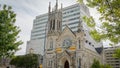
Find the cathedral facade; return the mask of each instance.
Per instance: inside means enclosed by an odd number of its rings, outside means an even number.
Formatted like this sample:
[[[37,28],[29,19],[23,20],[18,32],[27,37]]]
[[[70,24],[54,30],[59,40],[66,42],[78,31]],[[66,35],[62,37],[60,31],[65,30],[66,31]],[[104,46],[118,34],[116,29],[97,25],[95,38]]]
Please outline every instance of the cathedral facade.
[[[90,67],[92,64],[94,59],[98,59],[101,63],[102,59],[102,51],[101,53],[100,48],[95,47],[97,44],[93,42],[89,42],[89,36],[88,38],[89,34],[85,30],[83,27],[83,23],[84,24],[80,18],[80,20],[78,26],[78,30],[75,32],[74,32],[70,29],[68,25],[67,24],[63,30],[62,27],[62,5],[60,10],[59,8],[58,10],[58,4],[56,1],[55,10],[54,8],[51,12],[51,7],[49,3],[48,20],[47,29],[48,29],[46,33],[46,39],[45,52],[43,62],[43,68],[90,68]]]

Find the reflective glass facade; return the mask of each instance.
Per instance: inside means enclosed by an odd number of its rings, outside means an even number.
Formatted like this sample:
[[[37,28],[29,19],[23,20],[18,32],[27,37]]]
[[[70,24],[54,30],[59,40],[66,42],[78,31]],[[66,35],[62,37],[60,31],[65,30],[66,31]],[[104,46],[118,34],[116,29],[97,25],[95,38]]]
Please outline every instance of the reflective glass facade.
[[[78,23],[79,23],[80,15],[83,16],[89,16],[90,15],[89,12],[88,8],[84,5],[82,4],[83,5],[77,4],[76,4],[63,8],[62,14],[63,12],[63,16],[62,23],[64,29],[65,25],[67,25],[74,31],[78,30],[77,29]],[[44,39],[45,37],[45,30],[48,19],[48,14],[46,13],[47,14],[43,14],[35,17],[37,18],[35,20],[34,18],[33,27],[33,28],[31,32],[31,40]]]

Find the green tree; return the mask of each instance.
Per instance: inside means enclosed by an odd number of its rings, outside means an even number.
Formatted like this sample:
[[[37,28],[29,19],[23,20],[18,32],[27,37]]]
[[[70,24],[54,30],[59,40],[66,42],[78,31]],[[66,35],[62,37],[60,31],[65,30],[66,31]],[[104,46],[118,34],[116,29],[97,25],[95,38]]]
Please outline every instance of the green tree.
[[[23,63],[24,59],[23,61],[22,56],[17,56],[13,58],[12,59],[10,62],[11,65],[15,65],[16,67],[20,67],[23,66],[21,65],[25,63]]]
[[[98,60],[94,59],[94,61],[91,67],[92,68],[100,68],[101,66],[100,67],[100,62]]]
[[[100,26],[96,25],[96,23],[93,18],[94,17],[86,18],[88,17],[84,17],[85,22],[87,22],[88,26],[91,26],[89,27],[93,28],[90,32],[91,36],[97,41],[100,42],[98,41],[103,41],[107,40],[111,41],[110,45],[115,45],[119,43],[120,41],[120,7],[119,9],[120,5],[120,0],[76,0],[80,3],[83,3],[83,1],[86,1],[87,6],[91,8],[95,8],[99,13],[100,15],[99,20],[101,25]],[[118,50],[119,53],[120,51],[120,49],[116,49]],[[120,54],[116,53],[117,54],[118,54],[117,56],[120,56]],[[120,58],[120,57],[117,57],[119,58]]]
[[[30,67],[28,68],[34,67],[38,68],[35,66],[38,66],[38,55],[36,54],[28,54],[24,56],[26,57],[24,58],[26,63],[26,65],[25,63],[26,68]]]
[[[101,65],[101,68],[112,68],[110,65],[106,64],[105,65]]]
[[[94,59],[94,61],[92,65],[91,64],[91,68],[112,68],[110,65],[106,64],[104,65],[100,64],[100,62],[98,60]]]
[[[39,55],[35,54],[26,54],[28,55],[18,56],[17,56],[10,61],[10,64],[13,65],[14,65],[19,68],[19,67],[24,68],[37,68],[39,64],[38,65],[39,61],[38,63],[39,60],[38,59]]]
[[[99,28],[97,25],[91,26],[89,27],[97,27],[101,30],[96,29],[92,30],[91,33],[93,36],[93,38],[97,40],[98,41],[105,40],[109,40],[114,43],[116,44],[120,42],[120,12],[119,12],[120,10],[119,6],[120,4],[120,0],[86,0],[88,6],[92,8],[96,8],[96,9],[99,13],[100,15],[99,19],[101,23],[101,25]],[[88,21],[88,24],[92,24],[96,22],[94,20],[91,16],[91,19],[86,21]],[[79,2],[83,2],[83,0],[78,0]]]
[[[19,50],[18,47],[18,46],[22,44],[22,42],[17,40],[19,38],[18,33],[19,35],[20,29],[16,26],[14,25],[16,20],[15,17],[16,19],[16,14],[12,11],[12,7],[4,5],[3,8],[0,8],[0,58],[2,58],[4,60],[9,57],[12,57],[17,50]],[[5,64],[5,61],[3,61],[3,64]]]
[[[120,49],[119,48],[115,50],[115,54],[113,54],[113,57],[119,58],[120,60]]]

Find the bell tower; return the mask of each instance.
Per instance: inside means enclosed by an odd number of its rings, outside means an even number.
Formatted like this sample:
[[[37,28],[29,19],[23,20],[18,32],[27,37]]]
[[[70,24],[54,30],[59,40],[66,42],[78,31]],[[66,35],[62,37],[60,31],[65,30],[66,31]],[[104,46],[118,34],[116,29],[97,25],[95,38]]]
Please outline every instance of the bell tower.
[[[48,68],[54,68],[57,66],[53,64],[55,64],[57,60],[55,58],[56,56],[55,51],[57,47],[57,42],[56,44],[57,40],[56,39],[58,38],[62,31],[62,3],[61,5],[61,9],[58,9],[58,0],[56,0],[56,4],[54,8],[51,10],[51,4],[49,1],[48,14],[48,18],[47,29],[47,33],[45,34],[47,34],[45,42],[46,43],[45,46],[45,55],[44,59],[45,57],[44,62],[45,64],[49,64],[51,65],[46,65],[43,67]]]
[[[51,3],[49,1],[49,6],[48,10],[49,8],[48,13],[48,30],[47,35],[51,35],[49,36],[54,35],[59,35],[60,32],[61,34],[62,29],[62,3],[61,6],[61,10],[59,9],[58,8],[58,0],[56,0],[56,4],[54,8],[51,10]]]

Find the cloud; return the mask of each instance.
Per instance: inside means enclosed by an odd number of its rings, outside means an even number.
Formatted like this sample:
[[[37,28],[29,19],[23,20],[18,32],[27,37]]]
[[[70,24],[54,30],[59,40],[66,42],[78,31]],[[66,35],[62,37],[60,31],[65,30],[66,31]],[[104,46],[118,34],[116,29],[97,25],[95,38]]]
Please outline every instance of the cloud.
[[[34,9],[31,9],[35,7],[29,8],[32,6],[26,2],[22,0],[21,1],[19,0],[11,0],[13,1],[7,0],[3,0],[5,1],[1,0],[0,3],[2,4],[6,4],[10,6],[12,6],[13,9],[17,15],[16,20],[15,26],[16,24],[19,28],[20,26],[21,31],[19,35],[20,36],[19,40],[21,40],[25,43],[20,46],[21,50],[16,53],[17,55],[24,54],[25,54],[26,48],[26,43],[30,38],[31,29],[32,29],[33,20],[37,14],[38,11]]]
[[[32,27],[32,25],[34,17],[31,16],[26,14],[21,13],[17,13],[16,21],[16,25],[20,27],[21,31],[19,35],[20,37],[19,41],[20,40],[22,40],[24,42],[23,45],[20,46],[21,50],[17,52],[17,55],[24,54],[25,54],[26,48],[26,42],[30,39],[30,35]]]
[[[16,23],[15,25],[19,26],[21,30],[20,34],[18,35],[20,36],[19,40],[21,40],[25,43],[21,45],[20,48],[23,48],[15,54],[19,55],[24,54],[25,54],[26,48],[26,43],[29,39],[30,41],[30,36],[32,27],[33,25],[33,21],[35,18],[37,16],[41,14],[49,12],[48,11],[48,3],[51,1],[52,6],[52,8],[54,4],[55,6],[55,2],[56,0],[0,0],[0,3],[1,5],[6,4],[10,6],[12,6],[12,7],[14,11],[17,15],[16,19]],[[73,4],[77,2],[74,0],[59,0],[59,6],[61,2],[62,4],[63,2],[63,7],[65,7]]]

